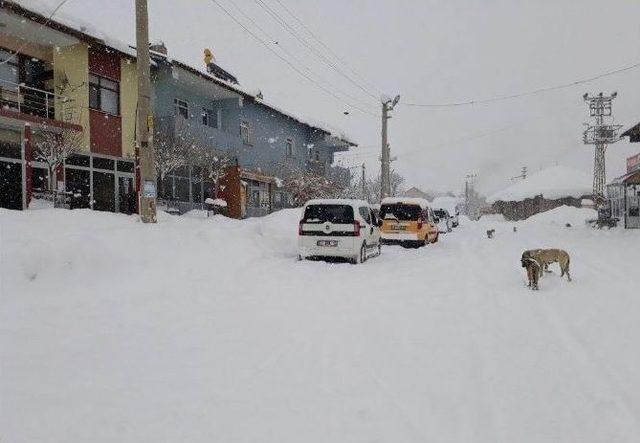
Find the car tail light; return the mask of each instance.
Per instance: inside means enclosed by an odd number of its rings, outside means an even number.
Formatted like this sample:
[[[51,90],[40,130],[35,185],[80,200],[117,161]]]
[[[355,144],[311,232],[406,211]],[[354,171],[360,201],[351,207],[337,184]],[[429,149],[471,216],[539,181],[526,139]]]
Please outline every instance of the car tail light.
[[[354,236],[359,237],[360,235],[360,231],[361,227],[360,222],[356,220],[355,222],[354,220]]]
[[[300,220],[299,225],[298,235],[304,235],[303,226],[304,221],[302,220]]]
[[[420,230],[423,228],[423,219],[418,219],[417,225],[417,229]]]

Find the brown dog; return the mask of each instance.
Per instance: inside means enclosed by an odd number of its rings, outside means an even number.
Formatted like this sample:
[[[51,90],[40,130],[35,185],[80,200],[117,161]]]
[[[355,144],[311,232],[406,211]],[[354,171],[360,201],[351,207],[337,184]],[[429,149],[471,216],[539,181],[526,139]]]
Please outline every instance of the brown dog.
[[[538,290],[538,281],[542,273],[542,266],[540,262],[533,256],[539,250],[527,250],[529,251],[524,251],[521,257],[521,263],[522,267],[526,269],[529,282],[528,285],[532,290]]]
[[[536,259],[542,266],[546,272],[549,265],[556,262],[559,264],[562,278],[566,273],[568,281],[571,281],[569,266],[570,266],[570,256],[566,251],[559,249],[542,249],[533,251],[532,257]]]

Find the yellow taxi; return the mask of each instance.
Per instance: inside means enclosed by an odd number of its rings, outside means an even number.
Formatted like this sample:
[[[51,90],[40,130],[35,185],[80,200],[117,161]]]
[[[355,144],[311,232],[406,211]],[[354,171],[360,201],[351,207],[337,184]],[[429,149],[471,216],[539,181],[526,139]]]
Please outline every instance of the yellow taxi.
[[[404,246],[421,246],[437,242],[439,238],[436,218],[432,210],[429,206],[427,200],[418,198],[386,198],[381,202],[379,217],[382,222],[380,230],[382,244],[398,244]]]

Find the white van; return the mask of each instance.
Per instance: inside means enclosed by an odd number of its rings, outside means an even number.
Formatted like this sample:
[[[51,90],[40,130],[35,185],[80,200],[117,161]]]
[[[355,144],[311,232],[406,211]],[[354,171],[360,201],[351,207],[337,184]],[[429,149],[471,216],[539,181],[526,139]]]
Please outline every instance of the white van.
[[[381,254],[381,248],[379,222],[373,210],[367,202],[358,200],[340,199],[318,199],[308,201],[304,207],[302,218],[299,223],[298,242],[299,258],[303,259],[315,257],[336,257],[349,259],[353,263],[362,263],[369,258]]]

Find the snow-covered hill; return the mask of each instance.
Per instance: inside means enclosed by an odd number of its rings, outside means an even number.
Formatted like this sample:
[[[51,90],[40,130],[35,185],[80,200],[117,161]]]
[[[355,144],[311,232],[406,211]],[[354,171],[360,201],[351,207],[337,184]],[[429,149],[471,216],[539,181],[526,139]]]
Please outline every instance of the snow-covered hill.
[[[640,232],[618,230],[594,231],[579,222],[591,213],[561,207],[517,224],[517,229],[495,216],[476,222],[461,219],[461,227],[435,244],[420,250],[385,247],[383,255],[360,266],[296,261],[297,210],[285,211],[260,219],[237,221],[194,213],[181,217],[163,216],[156,226],[144,226],[133,217],[87,211],[37,210],[21,212],[0,211],[0,441],[13,443],[56,442],[332,442],[636,442],[640,436],[640,335],[637,261],[640,248]],[[570,251],[573,281],[560,280],[557,273],[543,277],[539,293],[527,290],[519,260],[522,250],[537,247],[559,247]],[[486,239],[485,230],[496,229],[495,239]]]

